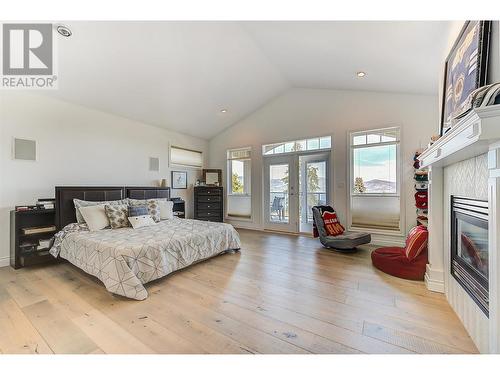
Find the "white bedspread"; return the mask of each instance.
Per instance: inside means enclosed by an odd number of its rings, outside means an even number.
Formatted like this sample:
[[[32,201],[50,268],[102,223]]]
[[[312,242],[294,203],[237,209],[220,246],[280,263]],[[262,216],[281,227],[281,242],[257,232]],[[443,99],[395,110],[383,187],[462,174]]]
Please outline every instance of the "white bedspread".
[[[55,256],[60,256],[90,274],[99,278],[110,292],[140,301],[147,298],[148,294],[144,286],[148,282],[158,279],[170,273],[188,266],[198,261],[212,257],[228,250],[240,249],[240,239],[235,229],[229,224],[175,218],[163,221],[153,226],[136,229],[129,228],[109,229],[91,232],[83,224],[70,224],[57,234],[55,242],[50,252]]]

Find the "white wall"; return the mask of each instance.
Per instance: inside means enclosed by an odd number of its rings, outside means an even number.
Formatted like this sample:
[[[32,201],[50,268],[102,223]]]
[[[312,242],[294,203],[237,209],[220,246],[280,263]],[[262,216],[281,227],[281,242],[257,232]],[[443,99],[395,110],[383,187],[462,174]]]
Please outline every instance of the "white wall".
[[[0,266],[7,264],[9,253],[9,210],[16,205],[35,203],[37,198],[46,197],[54,197],[54,186],[59,185],[126,185],[149,186],[157,185],[160,179],[165,178],[170,182],[170,170],[168,166],[169,143],[203,151],[206,158],[209,142],[198,138],[184,135],[44,96],[11,91],[0,93]],[[13,137],[37,140],[37,162],[12,160],[12,141]],[[188,216],[192,214],[193,208],[192,195],[192,185],[199,175],[198,170],[188,170],[188,178],[189,190],[173,190],[171,195],[185,197]],[[149,156],[160,158],[160,172],[149,172]]]
[[[349,131],[370,129],[397,125],[402,127],[403,188],[402,193],[406,208],[406,228],[411,227],[415,222],[413,178],[413,155],[416,149],[427,144],[431,135],[436,133],[438,128],[438,108],[436,96],[428,96],[335,90],[291,89],[252,114],[212,139],[209,144],[209,152],[210,168],[222,168],[226,178],[226,150],[232,148],[252,146],[252,222],[231,222],[238,226],[262,229],[262,163],[261,148],[262,144],[319,136],[333,135],[333,161],[332,165],[334,186],[331,187],[330,195],[342,221],[346,222],[347,198],[347,175],[348,171],[347,152],[347,139]]]

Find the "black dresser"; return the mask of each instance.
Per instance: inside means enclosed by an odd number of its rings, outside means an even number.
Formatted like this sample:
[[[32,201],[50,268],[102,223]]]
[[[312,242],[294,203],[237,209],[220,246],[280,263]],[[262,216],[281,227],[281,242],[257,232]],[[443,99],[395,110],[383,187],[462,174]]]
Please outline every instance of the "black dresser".
[[[194,188],[194,219],[218,222],[223,222],[223,187],[198,186]]]

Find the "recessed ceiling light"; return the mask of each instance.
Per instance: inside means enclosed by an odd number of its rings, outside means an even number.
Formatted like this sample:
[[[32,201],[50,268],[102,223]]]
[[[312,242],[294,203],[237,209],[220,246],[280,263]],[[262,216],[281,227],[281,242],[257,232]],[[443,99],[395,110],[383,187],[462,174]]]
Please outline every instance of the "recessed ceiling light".
[[[366,73],[362,71],[360,71],[356,73],[357,76],[361,78],[366,76]]]
[[[73,34],[72,33],[68,26],[62,25],[58,25],[56,28],[57,32],[61,35],[65,37],[69,37]]]
[[[223,113],[227,113],[228,112],[227,109],[223,109],[219,112]]]

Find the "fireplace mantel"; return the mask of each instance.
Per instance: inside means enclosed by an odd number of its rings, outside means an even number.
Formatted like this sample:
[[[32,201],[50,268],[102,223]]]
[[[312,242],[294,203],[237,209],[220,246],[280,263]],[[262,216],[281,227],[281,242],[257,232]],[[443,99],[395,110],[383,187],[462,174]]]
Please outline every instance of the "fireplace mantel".
[[[473,110],[467,115],[442,137],[426,150],[418,157],[422,169],[431,166],[443,167],[484,153],[488,152],[491,144],[500,140],[500,104]]]
[[[421,168],[426,168],[429,173],[428,216],[429,239],[428,244],[428,261],[425,277],[425,283],[428,289],[437,292],[445,293],[448,300],[461,319],[465,327],[482,353],[500,353],[500,104],[473,110],[444,135],[418,157]],[[444,261],[449,258],[450,240],[448,221],[451,214],[448,199],[445,195],[444,169],[448,166],[487,153],[488,182],[487,191],[488,208],[489,290],[489,318],[484,322],[483,311],[477,312],[473,300],[471,305],[468,300],[457,300],[457,295],[450,295],[450,264]],[[470,184],[476,183],[471,175]],[[473,308],[464,310],[465,305]],[[466,182],[469,176],[463,176]]]

